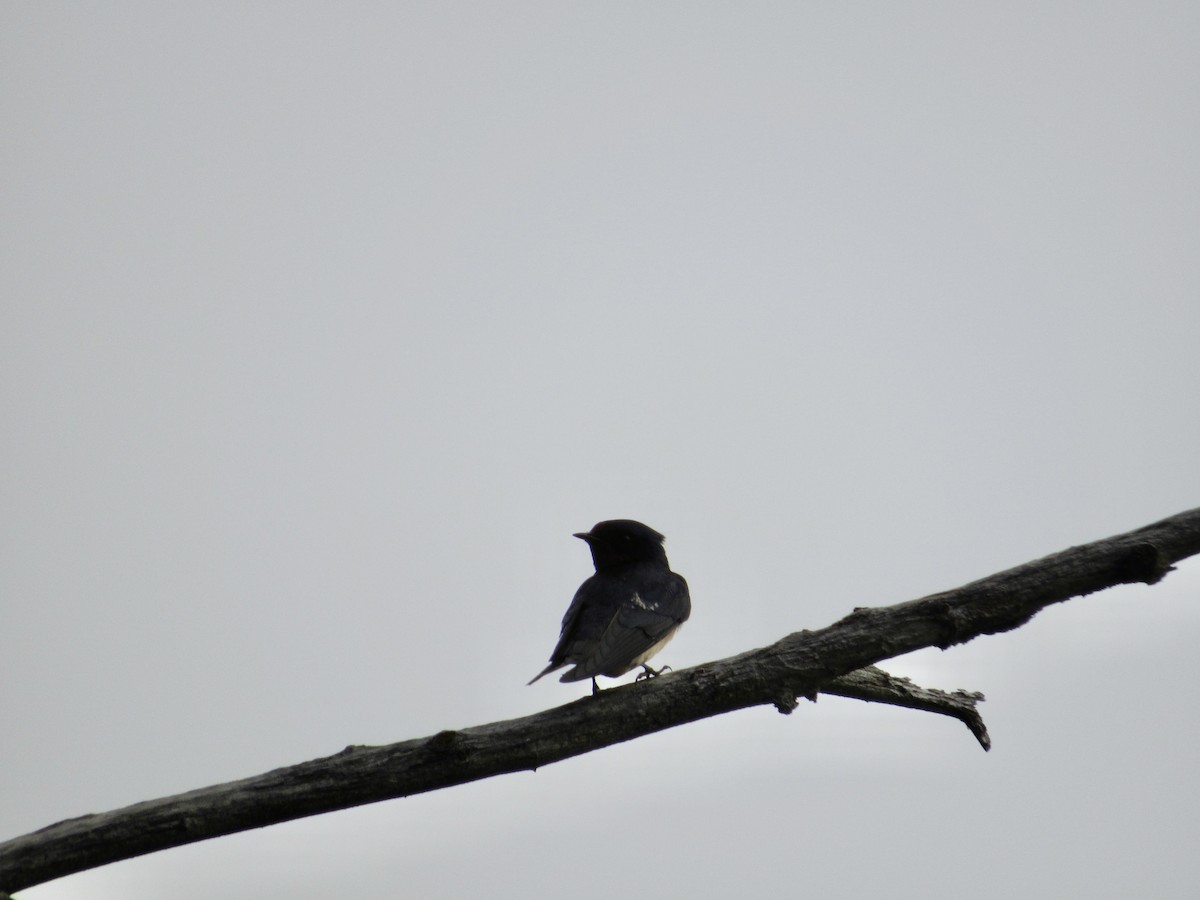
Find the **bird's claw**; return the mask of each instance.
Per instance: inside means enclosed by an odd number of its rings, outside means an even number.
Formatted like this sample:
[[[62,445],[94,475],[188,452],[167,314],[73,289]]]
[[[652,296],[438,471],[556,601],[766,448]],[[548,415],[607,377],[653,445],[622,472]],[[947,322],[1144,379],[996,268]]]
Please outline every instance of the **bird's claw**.
[[[643,672],[639,673],[635,678],[635,683],[644,680],[648,680],[672,669],[669,665],[665,665],[656,670],[646,664],[642,664]]]

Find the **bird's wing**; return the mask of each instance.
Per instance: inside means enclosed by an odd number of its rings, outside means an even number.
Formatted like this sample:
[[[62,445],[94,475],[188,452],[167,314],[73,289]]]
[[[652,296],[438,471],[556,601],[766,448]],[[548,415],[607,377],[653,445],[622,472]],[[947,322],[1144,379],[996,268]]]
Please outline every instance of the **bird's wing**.
[[[612,676],[623,674],[638,664],[638,659],[667,638],[690,614],[690,599],[686,583],[682,577],[668,571],[649,582],[640,579],[636,591],[631,584],[628,593],[617,610],[576,665],[562,676],[562,681],[576,681],[602,674]]]
[[[596,598],[609,588],[606,580],[595,575],[585,581],[576,592],[563,618],[558,642],[551,654],[549,664],[527,684],[532,684],[547,674],[579,659],[581,653],[586,653],[606,626],[607,622],[596,614],[597,607]]]
[[[578,643],[587,641],[603,627],[603,623],[595,621],[595,615],[589,615],[589,607],[595,607],[594,601],[589,604],[589,598],[602,589],[600,580],[595,575],[585,581],[576,592],[562,621],[559,639],[551,655],[551,664],[563,665],[572,655]]]

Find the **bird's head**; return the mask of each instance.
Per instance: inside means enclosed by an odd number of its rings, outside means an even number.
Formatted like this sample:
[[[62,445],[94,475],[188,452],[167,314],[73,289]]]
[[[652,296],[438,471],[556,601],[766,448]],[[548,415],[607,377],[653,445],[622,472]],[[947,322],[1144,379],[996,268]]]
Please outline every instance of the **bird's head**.
[[[637,521],[625,519],[598,522],[590,531],[573,534],[588,543],[597,572],[626,564],[656,560],[666,564],[667,560],[663,545],[664,535]]]

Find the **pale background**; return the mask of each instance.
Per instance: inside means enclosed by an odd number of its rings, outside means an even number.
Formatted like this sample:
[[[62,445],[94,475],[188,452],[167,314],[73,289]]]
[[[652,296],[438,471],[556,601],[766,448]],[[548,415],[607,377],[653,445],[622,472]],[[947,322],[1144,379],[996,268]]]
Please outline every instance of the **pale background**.
[[[524,684],[545,663],[569,598],[591,565],[574,532],[608,517],[637,517],[667,534],[670,561],[692,584],[694,617],[659,661],[681,667],[739,652],[867,606],[908,599],[1198,505],[1200,495],[1200,6],[1194,3],[4,3],[1,7],[0,518],[0,836],[337,752],[525,714],[579,697],[587,685]],[[996,749],[985,755],[959,723],[828,697],[785,718],[768,708],[722,717],[542,769],[164,852],[29,890],[22,898],[622,897],[1200,897],[1197,645],[1200,566],[1193,560],[1159,586],[1118,589],[1051,609],[1018,632],[897,660],[890,668],[933,687],[981,689]]]

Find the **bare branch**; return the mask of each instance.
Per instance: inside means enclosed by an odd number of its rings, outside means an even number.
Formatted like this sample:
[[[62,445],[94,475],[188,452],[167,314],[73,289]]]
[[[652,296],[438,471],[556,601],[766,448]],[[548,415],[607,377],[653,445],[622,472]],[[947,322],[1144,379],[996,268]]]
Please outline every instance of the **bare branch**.
[[[922,687],[905,678],[892,675],[873,665],[848,673],[821,686],[820,693],[892,705],[945,715],[959,720],[970,730],[985,751],[991,748],[991,739],[976,705],[985,699],[982,693],[958,690],[950,693]]]
[[[1200,508],[1128,533],[1076,547],[943,593],[887,607],[860,609],[825,629],[794,633],[767,647],[607,691],[538,714],[379,747],[349,747],[338,754],[238,781],[65,821],[0,844],[0,891],[14,892],[65,875],[158,850],[334,810],[414,794],[510,772],[528,770],[671,727],[750,706],[770,704],[786,712],[796,707],[796,698],[822,691],[952,715],[966,723],[986,750],[989,740],[974,708],[978,695],[931,692],[869,668],[878,661],[930,646],[945,647],[1019,627],[1046,606],[1123,583],[1157,583],[1177,561],[1200,552]]]

